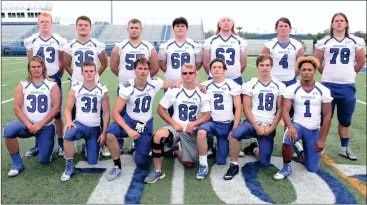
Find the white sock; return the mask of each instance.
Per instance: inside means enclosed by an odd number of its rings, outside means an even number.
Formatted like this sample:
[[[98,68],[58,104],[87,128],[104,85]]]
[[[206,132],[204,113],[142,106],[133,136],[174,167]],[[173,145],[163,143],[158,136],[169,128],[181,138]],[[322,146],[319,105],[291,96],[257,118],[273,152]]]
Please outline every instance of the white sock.
[[[297,142],[293,145],[299,150],[297,151],[302,152],[303,150],[303,145],[299,142]]]
[[[203,165],[208,166],[207,161],[207,155],[203,155],[205,156],[199,156],[199,161],[200,165]]]
[[[256,150],[256,149],[260,149],[257,147],[256,146],[253,150],[254,155]]]
[[[238,165],[238,162],[236,160],[235,162],[231,161],[232,164],[237,165]]]

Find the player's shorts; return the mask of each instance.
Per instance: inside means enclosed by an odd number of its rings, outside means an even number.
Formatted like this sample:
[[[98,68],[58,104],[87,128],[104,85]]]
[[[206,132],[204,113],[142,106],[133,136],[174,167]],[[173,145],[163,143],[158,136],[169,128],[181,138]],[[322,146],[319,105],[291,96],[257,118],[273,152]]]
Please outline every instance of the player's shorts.
[[[101,130],[99,126],[93,127],[89,127],[77,121],[73,121],[76,127],[77,128],[73,127],[64,133],[64,140],[73,141],[79,140],[83,138],[84,138],[86,143],[87,157],[88,164],[98,164],[100,146],[99,145],[98,139],[101,133]]]
[[[168,129],[169,133],[173,136],[173,146],[178,145],[176,144],[180,141],[181,142],[182,154],[182,161],[189,162],[197,162],[199,157],[197,147],[197,130],[194,130],[192,135],[189,134],[185,132],[177,132],[170,126],[165,126],[161,128],[163,128]]]
[[[225,123],[226,122],[216,122],[212,120],[199,125],[198,131],[203,130],[207,131],[207,138],[213,138],[215,135],[217,138],[217,145],[216,160],[216,164],[221,165],[222,165],[226,164],[226,160],[229,152],[229,145],[228,136],[231,131],[233,127],[233,121]]]
[[[35,134],[30,133],[27,128],[23,123],[22,121],[18,120],[14,120],[9,123],[5,126],[4,131],[3,137],[6,138],[13,138],[17,137],[22,138],[28,138],[34,136],[35,136],[38,143],[39,152],[38,157],[39,162],[43,164],[46,164],[51,162],[52,155],[52,151],[54,146],[55,126],[54,124],[42,127],[39,131]]]
[[[272,152],[273,152],[274,138],[276,134],[276,129],[268,136],[258,136],[255,129],[251,123],[247,120],[246,120],[237,127],[232,131],[232,137],[237,140],[240,141],[243,139],[257,138],[258,143],[259,147],[259,160],[262,165],[266,166],[270,166],[272,164],[270,163]]]
[[[152,118],[145,123],[145,131],[141,133],[140,134],[139,132],[140,136],[137,140],[134,141],[135,145],[135,162],[137,166],[145,166],[146,161],[150,158],[149,153],[150,153],[152,148],[151,143],[151,139],[153,132],[153,118]],[[112,122],[108,128],[107,127],[106,133],[109,133],[115,136],[118,140],[124,138],[129,137],[126,131],[122,128],[115,122]],[[131,119],[129,115],[126,113],[123,117],[123,118],[126,123],[130,128],[135,129],[137,123],[139,123],[138,121]]]
[[[58,72],[51,76],[47,76],[50,78],[55,81],[60,89],[60,109],[59,113],[55,116],[56,119],[60,119],[62,116],[62,101],[63,97],[62,92],[62,85],[61,78],[60,69]]]
[[[322,84],[323,85],[329,89],[333,98],[332,105],[332,116],[333,116],[335,108],[336,105],[337,107],[337,117],[340,124],[345,127],[349,127],[351,125],[353,113],[354,113],[356,104],[356,96],[355,98],[356,89],[355,84],[339,84],[333,83],[321,82]]]
[[[288,128],[285,132],[283,139],[283,144],[293,146],[295,142],[299,141],[301,138],[303,143],[304,153],[305,158],[304,163],[309,172],[316,172],[319,168],[320,162],[321,152],[317,153],[315,151],[315,146],[320,137],[319,134],[319,129],[311,130],[308,129],[295,122],[291,122],[295,128],[297,132],[297,138],[294,143],[290,140],[292,139],[287,135]]]

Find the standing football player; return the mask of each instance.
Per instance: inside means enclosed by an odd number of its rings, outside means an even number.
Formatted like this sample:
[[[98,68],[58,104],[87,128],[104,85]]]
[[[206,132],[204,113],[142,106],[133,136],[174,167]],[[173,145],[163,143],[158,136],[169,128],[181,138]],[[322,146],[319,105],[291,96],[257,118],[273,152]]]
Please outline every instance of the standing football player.
[[[297,61],[297,67],[300,71],[301,81],[286,88],[282,105],[282,118],[284,121],[287,128],[284,135],[282,150],[283,160],[284,166],[279,172],[274,175],[274,179],[283,179],[292,174],[291,161],[292,160],[293,144],[301,139],[302,139],[304,148],[304,164],[309,172],[315,172],[319,169],[321,152],[324,148],[326,140],[331,124],[331,103],[333,99],[330,94],[330,90],[314,80],[314,76],[320,64],[318,60],[314,57],[310,56],[311,57],[300,57]],[[295,111],[293,120],[291,120],[289,112],[292,105],[293,105]],[[321,115],[324,114],[323,125],[320,130]]]
[[[196,139],[197,137],[197,127],[210,119],[210,108],[209,97],[201,92],[199,88],[196,87],[195,80],[197,76],[195,65],[191,64],[185,63],[181,70],[182,80],[183,82],[180,88],[170,88],[165,94],[157,108],[157,113],[168,125],[158,130],[152,137],[152,155],[154,163],[154,169],[145,179],[145,183],[154,183],[158,180],[164,178],[165,176],[162,166],[165,143],[169,144],[173,146],[180,140],[183,152],[179,151],[177,155],[184,166],[189,167],[193,167],[194,163],[198,160],[198,155]],[[171,119],[166,109],[172,106],[174,107],[174,113]],[[199,111],[201,115],[199,118]]]
[[[349,140],[351,136],[351,129],[352,117],[355,109],[356,101],[355,93],[356,93],[355,81],[356,73],[358,73],[366,63],[365,57],[366,53],[365,48],[365,40],[349,34],[349,23],[345,14],[341,13],[335,13],[331,20],[329,35],[317,42],[315,46],[315,52],[314,56],[324,63],[318,69],[322,75],[321,82],[323,85],[330,89],[331,94],[334,99],[332,103],[332,114],[337,106],[338,129],[338,133],[340,138],[341,146],[338,154],[351,160],[357,160],[357,156],[353,153],[349,147]]]
[[[5,144],[12,160],[11,170],[8,172],[8,176],[17,176],[24,168],[21,157],[19,153],[19,146],[17,138],[28,138],[34,135],[37,139],[39,152],[38,159],[41,164],[46,164],[51,162],[52,152],[54,145],[55,128],[54,121],[55,116],[59,113],[60,105],[60,90],[57,86],[56,83],[48,79],[46,65],[42,57],[38,56],[33,56],[29,58],[28,67],[28,76],[25,81],[22,81],[16,88],[14,99],[14,113],[18,119],[7,124],[4,129]]]
[[[212,74],[213,79],[201,83],[206,86],[206,94],[210,97],[211,113],[211,120],[203,124],[198,128],[197,141],[199,156],[199,170],[196,176],[197,179],[204,179],[209,171],[207,160],[207,155],[208,149],[207,138],[213,138],[215,135],[217,140],[216,164],[221,165],[227,164],[226,162],[229,150],[229,146],[228,137],[231,131],[239,125],[241,118],[241,100],[240,96],[241,92],[241,86],[236,83],[233,80],[224,78],[227,68],[225,62],[221,59],[214,59],[210,64],[210,71]],[[235,113],[233,113],[233,108],[235,108]]]
[[[253,142],[245,149],[245,153],[251,155],[256,155],[263,166],[270,166],[270,161],[273,150],[274,138],[276,134],[276,129],[281,117],[281,108],[282,96],[285,92],[286,86],[278,80],[271,77],[271,72],[273,64],[273,61],[270,55],[262,54],[256,60],[256,66],[259,73],[258,77],[253,78],[242,85],[244,97],[243,104],[244,113],[247,119],[240,125],[231,132],[230,141],[230,153],[231,163],[227,172],[224,176],[224,180],[230,180],[239,172],[238,159],[238,155],[240,151],[240,140],[245,139],[256,137],[259,145],[255,142]]]
[[[111,56],[110,63],[111,71],[118,77],[120,86],[121,85],[125,84],[128,80],[135,78],[134,66],[134,62],[139,58],[144,57],[148,58],[150,62],[150,76],[146,76],[149,78],[155,76],[159,71],[158,60],[158,56],[156,51],[153,45],[146,41],[140,39],[140,35],[143,30],[141,21],[137,19],[131,19],[128,23],[127,31],[129,36],[129,38],[122,41],[123,42],[116,43],[112,51]],[[124,139],[119,137],[120,148],[120,152],[123,153],[124,151]],[[129,148],[129,152],[131,155],[134,151],[134,143],[133,141]],[[121,112],[122,117],[126,112],[126,108],[125,107]],[[117,91],[117,96],[119,96],[119,85]]]
[[[34,34],[30,37],[24,40],[24,45],[27,51],[27,57],[29,61],[32,56],[38,55],[44,58],[46,65],[48,77],[56,82],[60,89],[60,112],[55,116],[56,134],[58,138],[58,156],[64,156],[63,147],[63,128],[64,126],[61,113],[62,99],[62,87],[61,78],[63,74],[64,70],[64,66],[61,65],[62,61],[63,54],[62,49],[68,41],[57,34],[52,32],[51,28],[52,24],[52,16],[47,13],[41,13],[38,18],[39,33]],[[25,153],[25,156],[29,157],[38,154],[38,148],[37,141],[35,141],[35,146]],[[34,139],[38,141],[38,138]]]
[[[110,121],[110,114],[108,90],[100,84],[95,81],[95,76],[98,75],[95,63],[88,61],[83,62],[81,70],[83,81],[82,83],[79,82],[73,85],[69,92],[66,106],[64,114],[66,122],[65,129],[64,142],[66,167],[64,172],[61,177],[61,181],[68,181],[74,172],[74,162],[73,164],[74,148],[73,141],[84,138],[86,142],[85,149],[85,153],[88,164],[97,164],[99,157],[99,146],[98,141],[102,146],[106,139],[106,130]],[[76,110],[76,115],[75,120],[72,120],[71,111],[75,104]],[[103,127],[100,126],[102,120],[100,114],[103,109]]]

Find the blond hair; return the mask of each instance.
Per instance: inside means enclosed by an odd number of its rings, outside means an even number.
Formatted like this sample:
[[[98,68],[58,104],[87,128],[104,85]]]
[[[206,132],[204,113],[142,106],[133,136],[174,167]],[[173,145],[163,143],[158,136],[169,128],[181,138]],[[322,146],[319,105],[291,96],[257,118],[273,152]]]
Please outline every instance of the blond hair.
[[[29,59],[28,66],[28,75],[26,79],[24,79],[28,82],[32,82],[32,75],[30,71],[31,62],[34,62],[35,61],[40,63],[42,67],[42,72],[44,80],[45,79],[50,80],[52,79],[48,78],[47,74],[47,70],[44,59],[42,57],[35,55],[37,56],[33,56]]]
[[[197,71],[196,70],[195,65],[191,63],[186,63],[181,66],[184,67],[185,67],[191,70]]]
[[[49,17],[50,17],[51,21],[52,24],[52,18],[51,14],[50,14],[46,12],[42,12],[38,17],[38,21],[39,21],[40,16]]]
[[[308,63],[312,64],[315,69],[318,69],[320,65],[320,63],[318,59],[312,56],[307,56],[309,57],[302,56],[297,59],[297,61],[296,66],[299,70],[304,63]]]

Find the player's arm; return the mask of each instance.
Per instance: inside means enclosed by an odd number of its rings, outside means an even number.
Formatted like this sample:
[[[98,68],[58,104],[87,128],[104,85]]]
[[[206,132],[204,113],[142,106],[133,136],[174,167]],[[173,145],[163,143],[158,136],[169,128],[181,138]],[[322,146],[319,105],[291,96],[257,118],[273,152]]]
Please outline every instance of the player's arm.
[[[292,99],[285,98],[284,97],[282,101],[281,116],[285,124],[285,126],[290,127],[294,128],[293,127],[293,123],[292,125],[291,119],[289,114],[292,104]]]
[[[173,127],[177,124],[170,116],[167,111],[163,106],[159,104],[157,108],[157,114],[168,124]]]
[[[247,49],[244,49],[243,53],[240,57],[241,72],[242,74],[245,69],[247,65],[247,57],[248,59]]]
[[[320,130],[320,140],[323,140],[321,141],[326,142],[326,139],[330,129],[331,123],[332,107],[330,102],[326,103],[322,103],[323,121],[323,123]]]
[[[303,57],[304,55],[304,49],[302,48],[301,47],[298,51],[296,58],[296,62],[299,57]],[[296,68],[295,69],[295,76],[297,77],[300,73],[300,69]]]
[[[233,129],[237,127],[240,124],[242,112],[241,99],[240,95],[236,95],[238,96],[233,96],[233,101],[235,109],[234,120]]]
[[[28,130],[32,125],[32,124],[28,119],[23,112],[22,107],[24,102],[23,95],[23,87],[20,83],[16,88],[16,90],[14,96],[14,106],[13,110],[15,115],[17,116],[19,120],[23,122],[23,123],[27,128]]]
[[[283,96],[278,96],[277,100],[277,104],[276,113],[275,117],[272,122],[271,127],[272,130],[276,129],[276,128],[280,121],[281,117],[282,107],[281,107],[283,99]]]
[[[210,60],[210,55],[209,50],[205,49],[203,49],[202,60],[202,64],[206,73],[209,75],[209,66],[210,62],[211,58]]]
[[[108,62],[107,56],[105,50],[103,50],[98,56],[100,63],[100,68],[98,70],[99,75],[101,76],[102,74],[105,70],[107,68]]]
[[[354,69],[356,73],[360,72],[360,71],[366,63],[366,58],[365,60],[366,52],[364,48],[362,48],[360,49],[356,52],[356,64],[354,65]]]
[[[27,48],[26,52],[27,58],[29,61],[30,59],[33,55],[33,51],[32,50],[28,50]]]
[[[150,60],[149,58],[150,62],[150,68],[151,66],[150,71],[151,77],[155,76],[159,71],[159,68],[158,55],[154,47],[153,49],[152,47],[151,51]]]
[[[75,103],[75,91],[73,89],[69,89],[71,90],[69,91],[67,100],[64,112],[65,119],[66,125],[72,123],[72,119],[71,112],[73,107]]]
[[[270,52],[269,48],[268,48],[265,46],[264,46],[261,52],[261,54],[270,54]]]
[[[65,66],[63,65],[64,61],[63,59],[64,57],[63,51],[59,51],[59,64],[60,76],[62,77],[64,73],[65,69]]]
[[[105,92],[103,99],[102,97],[102,101],[101,104],[102,102],[103,118],[103,127],[102,134],[106,134],[106,130],[110,123],[110,114],[109,97],[108,92]]]
[[[250,96],[245,94],[243,97],[243,110],[244,114],[248,121],[252,124],[255,129],[259,126],[256,121],[253,115],[252,116],[251,107],[252,101],[251,103],[252,97]]]
[[[160,69],[164,72],[166,72],[167,68],[167,60],[159,60],[159,65]]]
[[[117,76],[118,76],[119,70],[120,57],[119,54],[119,48],[118,46],[114,46],[114,48],[112,49],[110,61],[110,68],[112,72],[113,73]]]
[[[65,69],[69,74],[71,76],[72,76],[73,70],[71,65],[72,61],[72,57],[66,52],[62,52],[63,54],[63,58],[62,56],[63,61],[62,65],[63,65]]]
[[[60,91],[59,87],[56,84],[52,87],[51,92],[51,106],[52,106],[50,111],[43,120],[39,123],[41,126],[42,127],[46,125],[52,120],[53,120],[58,113],[59,113],[60,109],[60,102],[61,98]]]
[[[320,73],[321,75],[323,72],[323,68],[324,68],[323,64],[324,56],[324,51],[317,49],[315,49],[315,54],[314,52],[315,59],[316,57],[319,61],[320,63],[320,67],[319,65],[318,70]],[[298,70],[298,69],[299,68],[295,69]]]
[[[195,64],[197,71],[200,70],[200,69],[202,66],[203,65],[202,62],[196,62]]]
[[[204,123],[205,122],[209,121],[211,118],[211,112],[209,111],[207,112],[202,112],[200,117],[195,120],[196,121],[189,122],[191,123],[193,127],[196,127]]]
[[[128,126],[123,118],[120,113],[122,111],[126,104],[126,99],[123,98],[119,96],[120,97],[117,97],[116,103],[112,113],[112,117],[117,124],[127,132],[131,131],[132,129]]]

